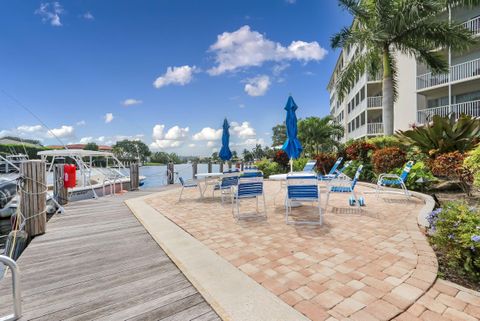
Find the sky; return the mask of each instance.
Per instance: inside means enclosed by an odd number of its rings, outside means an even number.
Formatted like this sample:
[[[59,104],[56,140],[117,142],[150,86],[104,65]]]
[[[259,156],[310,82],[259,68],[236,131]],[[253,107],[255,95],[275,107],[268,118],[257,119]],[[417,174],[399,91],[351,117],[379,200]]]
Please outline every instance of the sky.
[[[13,135],[41,140],[44,145],[94,142],[109,145],[120,139],[141,139],[154,151],[176,152],[181,155],[209,155],[220,148],[221,128],[225,116],[231,124],[231,149],[239,151],[260,144],[271,145],[271,128],[285,119],[284,106],[290,93],[298,105],[297,117],[324,116],[329,112],[329,97],[326,88],[339,53],[330,48],[330,36],[351,22],[351,17],[339,8],[336,0],[130,0],[63,0],[55,1],[3,1],[0,15],[1,44],[0,57],[0,136]]]

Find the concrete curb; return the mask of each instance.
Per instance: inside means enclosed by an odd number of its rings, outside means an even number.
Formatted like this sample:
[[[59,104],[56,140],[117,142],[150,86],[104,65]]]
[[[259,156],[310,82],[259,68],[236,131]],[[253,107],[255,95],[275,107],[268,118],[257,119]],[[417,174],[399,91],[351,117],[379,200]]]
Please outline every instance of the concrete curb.
[[[240,321],[305,321],[310,320],[296,310],[285,303],[279,298],[218,255],[146,203],[147,199],[161,196],[162,192],[134,199],[126,200],[126,204],[149,233],[212,307],[223,320]]]

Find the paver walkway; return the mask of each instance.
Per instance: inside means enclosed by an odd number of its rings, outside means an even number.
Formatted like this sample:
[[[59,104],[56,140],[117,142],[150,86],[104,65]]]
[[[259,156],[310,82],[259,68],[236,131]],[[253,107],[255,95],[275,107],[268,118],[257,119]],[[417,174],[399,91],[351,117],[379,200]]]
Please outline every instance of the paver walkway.
[[[230,204],[221,205],[219,198],[199,199],[197,190],[185,191],[183,201],[177,202],[179,190],[168,191],[148,201],[153,207],[218,254],[312,320],[342,320],[348,318],[352,320],[387,320],[398,317],[431,287],[436,278],[437,266],[435,255],[417,225],[417,214],[423,206],[423,201],[413,198],[407,201],[404,196],[386,194],[377,199],[373,194],[366,194],[367,205],[361,213],[347,205],[347,195],[332,195],[322,227],[286,225],[284,221],[285,210],[281,204],[282,194],[279,190],[279,183],[266,181],[265,186],[269,217],[267,221],[252,220],[236,223],[232,217]],[[254,209],[253,201],[242,210],[249,211]],[[296,210],[305,212],[312,210],[308,205]],[[359,191],[371,192],[370,188],[359,186]],[[273,206],[276,195],[277,207]]]
[[[47,223],[47,233],[35,238],[18,260],[21,273],[23,310],[22,320],[157,320],[170,321],[175,320],[216,321],[220,319],[210,306],[145,230],[122,201],[126,199],[149,194],[151,192],[132,192],[124,195],[71,203],[67,207],[66,215],[56,215]],[[7,277],[0,281],[0,317],[12,313],[11,286],[11,277]]]

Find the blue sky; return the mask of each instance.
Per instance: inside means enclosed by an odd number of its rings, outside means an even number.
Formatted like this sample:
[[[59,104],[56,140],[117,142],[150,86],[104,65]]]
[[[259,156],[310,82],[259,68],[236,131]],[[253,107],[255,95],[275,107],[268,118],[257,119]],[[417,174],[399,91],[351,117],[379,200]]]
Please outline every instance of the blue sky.
[[[59,143],[36,119],[6,95],[12,96],[29,108],[65,143],[93,141],[108,144],[123,138],[140,138],[154,149],[188,155],[208,155],[219,146],[220,127],[225,116],[232,122],[232,149],[241,150],[257,143],[270,144],[271,127],[283,120],[285,116],[283,108],[290,92],[299,106],[298,117],[327,115],[329,101],[326,86],[338,54],[329,48],[330,35],[351,22],[351,18],[337,6],[336,1],[298,0],[207,0],[133,1],[111,0],[75,0],[50,2],[28,1],[4,1],[0,15],[2,37],[0,89],[0,135],[12,134],[41,139],[46,145]]]

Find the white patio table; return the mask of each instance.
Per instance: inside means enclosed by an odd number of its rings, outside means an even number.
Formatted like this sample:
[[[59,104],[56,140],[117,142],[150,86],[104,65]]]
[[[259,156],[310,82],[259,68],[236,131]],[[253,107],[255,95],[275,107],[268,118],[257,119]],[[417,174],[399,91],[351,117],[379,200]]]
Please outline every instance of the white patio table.
[[[215,181],[224,175],[224,174],[219,172],[215,172],[213,173],[200,173],[196,174],[196,178],[199,180],[203,180],[204,182],[204,188],[202,189],[201,185],[199,185],[200,187],[201,197],[203,198],[208,185],[215,185],[211,183]]]

